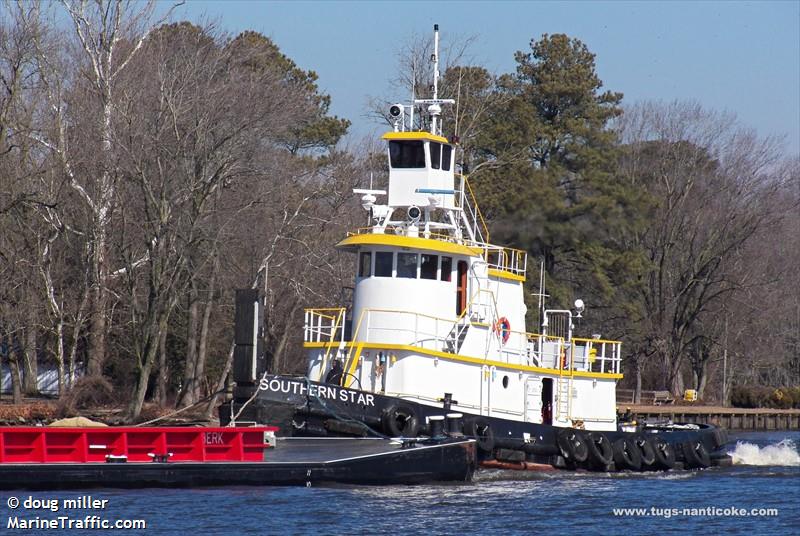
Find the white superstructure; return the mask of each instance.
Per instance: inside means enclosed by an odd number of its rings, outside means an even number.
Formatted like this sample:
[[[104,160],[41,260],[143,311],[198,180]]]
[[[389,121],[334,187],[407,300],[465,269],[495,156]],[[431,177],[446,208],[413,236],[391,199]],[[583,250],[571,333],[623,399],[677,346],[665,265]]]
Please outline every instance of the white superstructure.
[[[434,98],[418,100],[409,106],[393,105],[391,114],[396,117],[395,130],[384,135],[390,167],[388,190],[356,190],[370,216],[370,226],[351,233],[336,246],[355,253],[355,286],[352,308],[306,310],[304,346],[309,350],[308,378],[324,382],[335,361],[344,368],[341,385],[440,407],[443,394],[452,392],[453,408],[477,415],[597,430],[616,430],[615,386],[620,377],[620,342],[598,339],[580,339],[572,336],[573,311],[546,311],[541,334],[526,332],[523,290],[528,259],[526,252],[492,244],[466,177],[455,172],[455,147],[441,136],[440,107],[453,101],[438,99],[438,45],[434,54]],[[430,117],[431,131],[415,131],[405,115],[421,105]]]

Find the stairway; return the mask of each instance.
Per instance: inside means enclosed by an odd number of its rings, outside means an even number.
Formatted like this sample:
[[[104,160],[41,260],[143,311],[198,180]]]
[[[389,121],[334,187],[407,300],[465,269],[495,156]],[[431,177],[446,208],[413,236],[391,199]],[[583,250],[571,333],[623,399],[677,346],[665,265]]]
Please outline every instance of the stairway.
[[[455,323],[449,334],[445,337],[445,348],[442,350],[450,353],[457,354],[464,342],[470,324],[468,318],[462,318],[459,322]]]

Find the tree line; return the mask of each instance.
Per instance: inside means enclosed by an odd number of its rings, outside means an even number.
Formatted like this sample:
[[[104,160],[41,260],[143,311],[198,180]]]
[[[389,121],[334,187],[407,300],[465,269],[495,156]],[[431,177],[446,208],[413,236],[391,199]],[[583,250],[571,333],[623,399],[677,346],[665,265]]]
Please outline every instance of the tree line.
[[[276,372],[303,372],[302,308],[342,304],[350,297],[353,259],[331,248],[350,228],[363,225],[363,214],[350,190],[387,179],[382,150],[367,143],[352,149],[341,144],[350,122],[329,113],[330,97],[318,88],[317,75],[296,65],[269,38],[251,31],[229,36],[214,27],[156,17],[153,3],[64,1],[59,4],[5,3],[0,10],[0,356],[11,375],[13,400],[37,393],[37,369],[47,365],[57,369],[59,394],[69,393],[80,377],[110,381],[130,420],[137,420],[146,400],[186,407],[203,402],[209,414],[230,376],[233,289],[263,287],[266,297],[266,351]],[[777,139],[761,138],[728,116],[691,103],[622,103],[622,93],[604,91],[590,51],[579,39],[547,34],[516,55],[517,72],[496,75],[454,53],[443,74],[442,92],[460,103],[444,117],[448,135],[460,138],[459,161],[471,178],[495,241],[528,250],[533,274],[544,264],[549,303],[564,305],[583,297],[592,312],[579,329],[625,340],[627,381],[644,388],[697,389],[707,398],[725,401],[732,385],[753,383],[780,386],[800,385],[800,286],[793,268],[800,260],[800,183],[797,159],[786,158]],[[431,43],[421,39],[401,55],[402,62],[427,66]],[[414,77],[398,81],[425,95],[427,68],[416,68]],[[530,277],[530,309],[535,311],[536,278]]]

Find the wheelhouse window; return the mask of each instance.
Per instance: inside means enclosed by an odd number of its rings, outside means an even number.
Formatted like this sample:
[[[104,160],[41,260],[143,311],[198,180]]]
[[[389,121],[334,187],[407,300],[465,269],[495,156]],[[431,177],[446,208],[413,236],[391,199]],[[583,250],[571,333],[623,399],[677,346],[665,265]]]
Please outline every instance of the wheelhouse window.
[[[451,168],[452,150],[452,146],[448,145],[443,145],[442,160],[442,164],[441,169],[448,172]]]
[[[392,277],[393,253],[391,252],[375,252],[375,277]]]
[[[437,277],[437,273],[438,255],[421,254],[420,275],[421,279],[435,280]]]
[[[434,142],[430,142],[430,149],[431,165],[432,169],[440,169],[441,152],[442,144]]]
[[[371,252],[361,252],[359,259],[359,267],[358,276],[363,278],[371,276],[371,259],[372,257]]]
[[[397,266],[397,278],[417,278],[417,262],[418,254],[414,253],[398,253]]]
[[[421,141],[411,140],[409,141],[390,141],[389,146],[390,163],[392,168],[425,168],[425,160],[424,143]]]
[[[440,280],[443,281],[450,282],[452,279],[452,257],[443,256],[441,257]]]

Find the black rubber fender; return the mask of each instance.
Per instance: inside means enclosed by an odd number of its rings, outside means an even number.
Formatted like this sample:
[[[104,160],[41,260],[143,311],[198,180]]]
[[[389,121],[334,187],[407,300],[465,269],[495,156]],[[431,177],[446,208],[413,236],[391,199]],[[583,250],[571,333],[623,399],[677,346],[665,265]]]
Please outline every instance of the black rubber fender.
[[[589,448],[585,436],[578,430],[567,428],[559,432],[557,438],[557,443],[560,451],[565,460],[577,463],[582,463],[586,461],[589,455]]]
[[[656,460],[654,447],[652,441],[648,438],[644,436],[637,436],[634,441],[639,450],[641,457],[641,462],[643,469],[654,465]]]
[[[711,464],[710,456],[703,443],[697,440],[690,440],[683,443],[683,450],[685,461],[690,468],[708,468]]]
[[[712,433],[713,434],[714,448],[716,450],[728,443],[728,434],[726,429],[718,427],[715,427]]]
[[[391,406],[384,411],[381,418],[381,425],[384,433],[392,437],[416,437],[419,431],[419,421],[413,408],[409,405],[400,403]]]
[[[590,432],[586,437],[586,443],[588,450],[590,461],[597,466],[603,468],[613,461],[613,449],[611,444],[606,435],[601,432]]]
[[[492,452],[495,446],[495,439],[494,432],[488,420],[479,417],[468,420],[466,423],[465,429],[466,435],[470,436],[474,438],[479,449],[485,452]]]
[[[612,446],[615,465],[617,470],[632,470],[637,471],[641,470],[642,460],[640,450],[633,440],[626,437],[615,440]]]
[[[668,470],[671,469],[675,466],[675,452],[673,446],[668,442],[662,439],[657,439],[654,443],[655,464],[652,467],[662,469]]]

